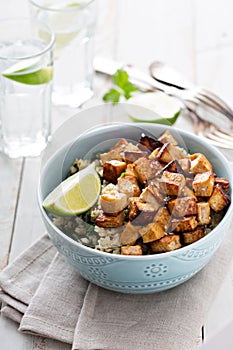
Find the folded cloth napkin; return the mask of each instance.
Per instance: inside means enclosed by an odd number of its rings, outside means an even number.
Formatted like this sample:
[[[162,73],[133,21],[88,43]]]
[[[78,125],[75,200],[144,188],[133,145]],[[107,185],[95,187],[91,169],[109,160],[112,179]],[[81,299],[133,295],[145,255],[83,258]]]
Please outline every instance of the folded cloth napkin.
[[[232,258],[233,246],[233,233],[229,231],[222,245],[206,267],[190,280],[183,284],[168,291],[145,295],[134,295],[117,293],[100,288],[88,282],[73,270],[53,246],[47,235],[43,236],[0,273],[0,281],[1,293],[0,298],[3,302],[2,314],[19,323],[19,331],[53,339],[64,344],[64,349],[81,350],[103,349],[110,350],[189,350],[197,348],[201,343],[201,328],[205,321],[212,303],[219,287],[229,269]]]

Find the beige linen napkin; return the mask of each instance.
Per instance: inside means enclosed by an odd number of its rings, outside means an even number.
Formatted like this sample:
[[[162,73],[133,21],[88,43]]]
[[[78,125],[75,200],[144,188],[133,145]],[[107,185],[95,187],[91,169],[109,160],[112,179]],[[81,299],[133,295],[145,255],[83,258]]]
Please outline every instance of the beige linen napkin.
[[[195,349],[201,343],[200,334],[201,329],[218,289],[228,270],[232,259],[233,245],[232,232],[229,232],[221,247],[207,266],[192,279],[180,286],[164,292],[145,295],[134,295],[117,293],[106,290],[89,283],[70,267],[59,253],[52,246],[48,237],[44,236],[0,273],[0,285],[2,289],[0,297],[7,305],[3,307],[2,314],[19,322],[19,331],[31,333],[50,338],[72,345],[72,350],[90,350],[94,349],[121,350],[183,350]]]

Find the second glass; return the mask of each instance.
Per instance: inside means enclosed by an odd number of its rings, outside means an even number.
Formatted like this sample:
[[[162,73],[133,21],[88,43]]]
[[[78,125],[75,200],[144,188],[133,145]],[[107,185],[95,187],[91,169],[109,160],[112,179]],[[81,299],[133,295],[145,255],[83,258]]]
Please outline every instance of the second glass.
[[[72,0],[62,0],[58,1],[44,0],[29,0],[32,16],[47,23],[51,27],[55,34],[56,40],[54,62],[54,83],[52,100],[55,105],[65,105],[71,107],[78,107],[92,96],[93,65],[94,43],[94,34],[96,18],[96,0],[81,0],[76,3]]]

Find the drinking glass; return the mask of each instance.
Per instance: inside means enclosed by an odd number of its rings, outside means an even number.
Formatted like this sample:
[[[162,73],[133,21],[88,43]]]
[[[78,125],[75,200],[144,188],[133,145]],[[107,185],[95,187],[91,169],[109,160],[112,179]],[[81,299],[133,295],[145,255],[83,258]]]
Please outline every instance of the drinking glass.
[[[23,19],[5,19],[0,21],[0,120],[1,148],[9,157],[14,158],[28,156],[38,156],[46,146],[51,134],[51,102],[53,67],[53,49],[55,41],[54,35],[46,25],[37,21],[33,21],[29,18]]]
[[[94,38],[94,34],[96,19],[96,0],[80,0],[76,2],[72,0],[29,0],[31,12],[32,16],[47,23],[54,31],[56,39],[54,62],[54,85],[53,89],[52,100],[55,105],[63,105],[73,107],[78,107],[92,96],[93,68]]]

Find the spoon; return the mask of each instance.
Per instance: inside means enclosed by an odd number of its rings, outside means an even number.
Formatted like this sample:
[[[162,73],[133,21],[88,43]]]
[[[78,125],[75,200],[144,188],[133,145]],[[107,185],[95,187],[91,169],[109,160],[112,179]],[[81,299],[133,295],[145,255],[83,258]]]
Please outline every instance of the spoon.
[[[197,103],[203,104],[211,108],[220,113],[223,113],[232,123],[233,119],[233,110],[229,105],[213,92],[201,87],[196,87],[192,84],[187,81],[183,76],[172,67],[160,61],[153,61],[149,67],[149,70],[152,77],[158,82],[171,87],[175,87],[177,89],[185,91],[186,90],[190,92],[192,96],[191,97],[192,101]]]
[[[191,88],[191,84],[182,76],[182,74],[177,71],[172,67],[165,63],[160,61],[155,61],[150,64],[149,69],[151,76],[156,80],[161,83],[183,90],[190,88]]]

